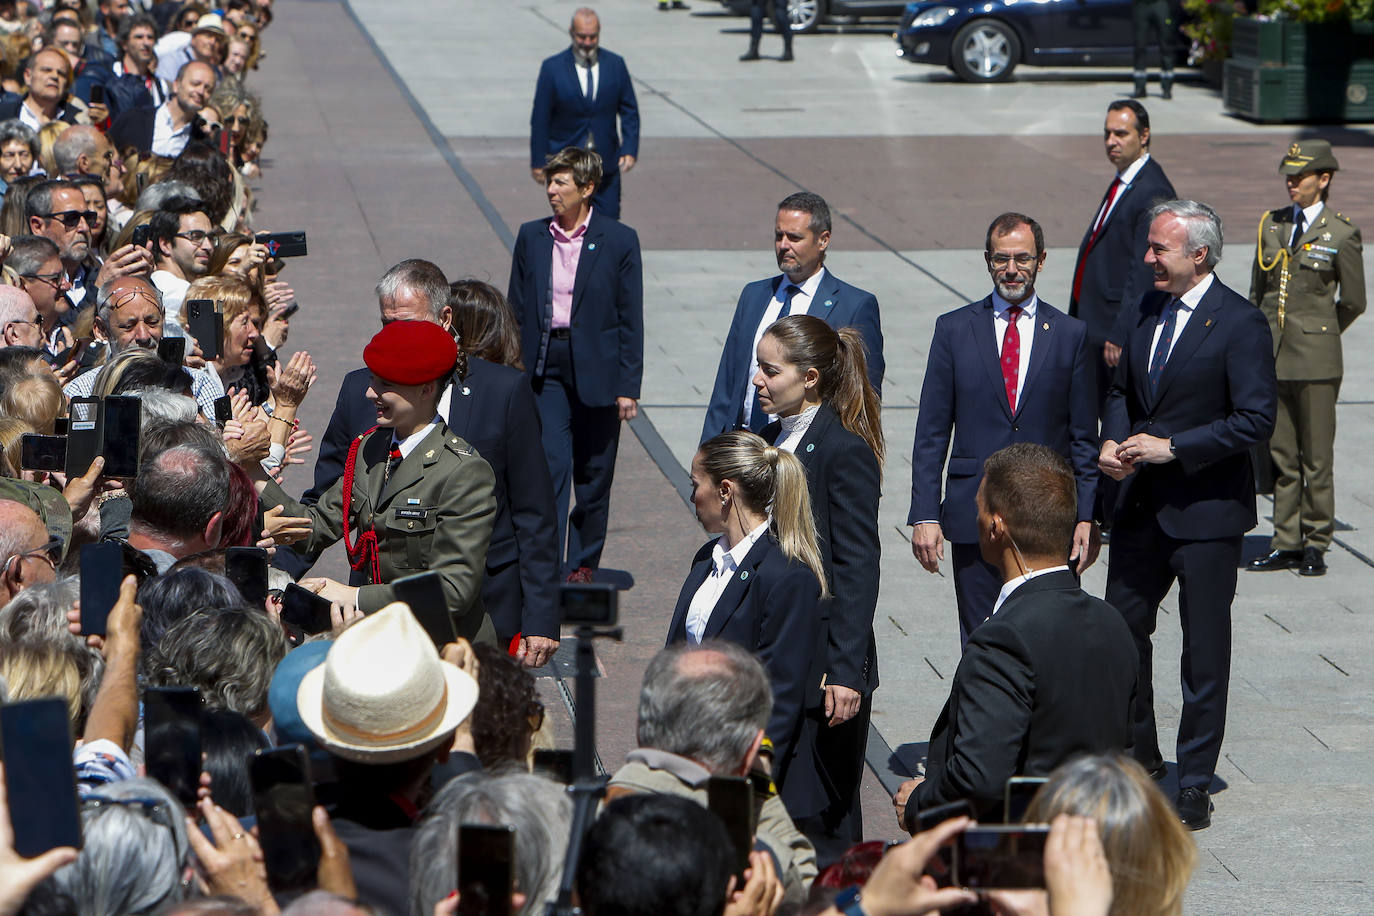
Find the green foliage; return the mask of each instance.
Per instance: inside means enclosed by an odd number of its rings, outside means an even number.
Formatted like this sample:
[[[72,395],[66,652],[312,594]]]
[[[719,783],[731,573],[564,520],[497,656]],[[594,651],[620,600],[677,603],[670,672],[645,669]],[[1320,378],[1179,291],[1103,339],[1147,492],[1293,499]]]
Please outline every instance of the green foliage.
[[[1181,27],[1182,31],[1192,42],[1188,62],[1195,65],[1205,61],[1226,59],[1230,51],[1234,17],[1237,13],[1244,14],[1244,5],[1236,0],[1183,0],[1182,7],[1185,13],[1185,21]],[[1374,0],[1360,0],[1366,2],[1374,3]]]
[[[1260,0],[1259,11],[1261,16],[1286,19],[1299,22],[1320,23],[1363,21],[1374,19],[1374,0]]]

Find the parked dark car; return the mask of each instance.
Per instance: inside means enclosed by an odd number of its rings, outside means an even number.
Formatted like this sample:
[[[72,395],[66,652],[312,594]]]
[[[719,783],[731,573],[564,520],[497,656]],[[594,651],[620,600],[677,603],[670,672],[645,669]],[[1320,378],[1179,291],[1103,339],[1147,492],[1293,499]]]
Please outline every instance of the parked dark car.
[[[858,17],[882,17],[895,18],[901,15],[908,4],[903,0],[896,2],[889,0],[775,0],[775,2],[787,2],[788,18],[793,32],[812,32],[832,16]],[[749,15],[750,0],[719,0],[728,10],[739,15]]]
[[[911,62],[946,66],[967,82],[985,82],[1009,79],[1017,64],[1124,66],[1132,65],[1132,0],[984,0],[980,3],[923,1],[908,3],[896,34],[899,56]],[[1181,63],[1189,43],[1180,36],[1177,42]],[[1151,51],[1151,66],[1158,66],[1158,51]]]

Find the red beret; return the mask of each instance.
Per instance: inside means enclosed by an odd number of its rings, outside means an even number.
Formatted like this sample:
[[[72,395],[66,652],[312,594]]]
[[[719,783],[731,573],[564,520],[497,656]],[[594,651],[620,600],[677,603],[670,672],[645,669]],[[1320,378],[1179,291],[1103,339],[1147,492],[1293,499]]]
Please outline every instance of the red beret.
[[[438,325],[427,321],[395,321],[384,326],[364,349],[363,358],[368,369],[376,376],[392,383],[404,385],[419,385],[445,377],[454,369],[457,359],[457,346],[449,332]]]

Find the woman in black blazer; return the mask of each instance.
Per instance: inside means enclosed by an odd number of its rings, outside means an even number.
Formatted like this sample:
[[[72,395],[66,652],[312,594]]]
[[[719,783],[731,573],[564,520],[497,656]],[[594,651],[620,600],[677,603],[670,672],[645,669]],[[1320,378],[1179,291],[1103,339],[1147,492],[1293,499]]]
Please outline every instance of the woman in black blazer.
[[[698,519],[709,533],[721,535],[698,550],[678,599],[667,642],[700,642],[714,638],[735,642],[757,655],[770,675],[775,700],[766,735],[773,748],[771,774],[790,813],[816,813],[822,808],[808,799],[825,797],[816,778],[814,747],[803,724],[807,694],[818,695],[824,656],[824,635],[818,605],[826,590],[823,566],[815,534],[805,472],[798,458],[770,445],[750,431],[733,431],[716,436],[701,446],[692,462],[693,501]]]
[[[793,315],[774,322],[761,338],[757,351],[759,366],[753,381],[762,408],[778,418],[762,434],[781,449],[795,453],[806,469],[826,579],[833,596],[821,606],[826,629],[824,720],[817,723],[817,745],[832,799],[820,818],[799,820],[798,826],[813,840],[822,866],[838,857],[850,845],[863,840],[859,788],[863,773],[872,692],[878,685],[876,649],[872,626],[878,594],[879,568],[878,508],[884,447],[879,415],[879,399],[868,379],[863,338],[855,328],[834,329],[815,316]]]

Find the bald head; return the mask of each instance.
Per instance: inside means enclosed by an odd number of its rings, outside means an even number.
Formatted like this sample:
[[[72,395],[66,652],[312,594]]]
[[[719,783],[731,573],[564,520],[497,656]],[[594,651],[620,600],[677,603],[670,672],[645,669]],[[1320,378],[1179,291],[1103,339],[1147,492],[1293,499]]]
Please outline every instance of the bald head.
[[[0,499],[0,560],[4,565],[0,572],[0,599],[6,602],[25,588],[54,581],[55,573],[53,566],[39,555],[24,556],[41,550],[49,539],[49,534],[42,520],[34,510],[17,501]]]
[[[33,300],[27,292],[15,286],[0,285],[0,347],[16,346],[39,347],[42,342],[42,332],[36,323],[39,318],[37,309]]]
[[[113,148],[106,136],[98,128],[88,125],[75,125],[64,131],[54,143],[53,153],[59,174],[66,175],[88,174],[101,178],[102,182],[106,179],[114,156]]]

